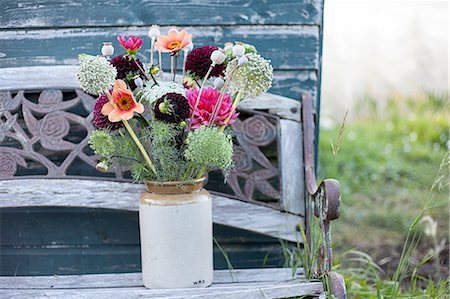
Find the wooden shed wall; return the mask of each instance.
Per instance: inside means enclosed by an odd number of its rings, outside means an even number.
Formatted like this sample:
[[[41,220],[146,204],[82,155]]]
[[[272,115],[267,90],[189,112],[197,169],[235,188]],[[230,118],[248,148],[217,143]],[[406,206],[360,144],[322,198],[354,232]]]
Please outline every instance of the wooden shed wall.
[[[50,65],[76,65],[78,53],[98,54],[103,41],[113,41],[117,53],[122,52],[115,36],[132,34],[144,37],[145,43],[139,57],[144,63],[149,61],[149,39],[146,35],[150,24],[160,24],[164,33],[173,25],[193,32],[195,45],[217,44],[222,45],[229,41],[243,41],[255,45],[262,55],[271,60],[275,70],[275,79],[271,92],[296,99],[305,91],[310,92],[318,103],[319,95],[321,57],[323,0],[188,0],[168,1],[146,0],[139,1],[127,0],[64,0],[58,1],[36,0],[0,0],[0,74],[3,68]],[[137,226],[137,214],[130,212],[93,211],[84,209],[36,208],[24,209],[3,209],[0,219],[1,247],[1,274],[63,274],[109,272],[139,271],[139,242]],[[277,240],[216,225],[214,229],[216,238],[228,254],[235,267],[283,266],[283,248]],[[215,250],[215,268],[227,268],[227,264],[217,246]],[[19,68],[17,74],[26,72],[26,68]],[[165,67],[170,65],[165,59]]]

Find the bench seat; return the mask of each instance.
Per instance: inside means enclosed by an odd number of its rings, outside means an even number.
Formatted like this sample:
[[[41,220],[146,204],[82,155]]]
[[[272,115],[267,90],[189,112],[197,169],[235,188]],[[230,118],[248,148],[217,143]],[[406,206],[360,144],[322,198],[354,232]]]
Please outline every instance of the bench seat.
[[[131,183],[96,180],[68,179],[34,179],[14,179],[0,181],[0,208],[19,207],[32,207],[49,206],[97,208],[138,211],[139,195],[145,190],[143,184],[135,184]],[[254,232],[293,242],[301,241],[301,237],[296,228],[305,219],[300,216],[284,212],[268,207],[225,197],[217,194],[213,194],[213,219],[215,223],[248,230]]]
[[[50,297],[65,298],[189,298],[244,298],[248,299],[259,298],[285,298],[303,296],[310,296],[321,298],[325,298],[321,281],[305,280],[301,267],[295,271],[287,268],[277,268],[273,269],[214,270],[214,284],[207,288],[202,288],[159,290],[145,289],[142,284],[141,273],[107,274],[52,276],[13,276],[0,277],[0,297],[5,299],[10,298],[46,298]]]

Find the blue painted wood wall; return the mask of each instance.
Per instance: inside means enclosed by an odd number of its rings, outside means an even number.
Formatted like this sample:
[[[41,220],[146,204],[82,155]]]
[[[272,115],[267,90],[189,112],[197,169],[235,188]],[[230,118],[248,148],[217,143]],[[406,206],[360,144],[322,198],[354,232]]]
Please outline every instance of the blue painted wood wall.
[[[221,46],[228,41],[244,41],[255,45],[263,56],[271,60],[275,70],[275,80],[271,92],[299,100],[302,91],[309,91],[319,101],[322,37],[323,0],[183,0],[173,1],[141,0],[62,0],[58,1],[38,0],[0,0],[0,73],[2,68],[47,65],[76,65],[78,53],[98,54],[103,41],[113,41],[116,49],[121,51],[115,36],[122,34],[142,36],[146,42],[140,57],[143,61],[148,62],[149,39],[147,33],[150,24],[160,24],[165,32],[173,25],[193,32],[195,45],[217,44]],[[0,230],[3,251],[0,256],[1,274],[68,274],[81,273],[139,271],[139,245],[136,213],[120,213],[108,211],[90,211],[83,209],[30,208],[26,209],[9,209],[2,211]],[[280,243],[276,240],[215,225],[215,235],[236,267],[283,266],[283,254]],[[215,251],[215,268],[226,268],[227,264],[216,246]]]
[[[255,45],[265,58],[271,59],[275,70],[275,81],[271,92],[298,99],[302,91],[309,91],[317,97],[320,80],[321,48],[321,28],[323,9],[323,0],[188,0],[169,1],[145,0],[140,1],[126,0],[82,0],[78,1],[68,0],[55,1],[41,0],[0,0],[0,68],[21,66],[77,64],[77,54],[85,52],[97,55],[103,41],[113,41],[119,52],[120,48],[115,38],[121,34],[131,34],[143,36],[147,42],[139,58],[148,62],[149,50],[148,25],[155,24],[184,28],[193,33],[195,45],[215,44],[222,45],[228,41],[244,41]]]

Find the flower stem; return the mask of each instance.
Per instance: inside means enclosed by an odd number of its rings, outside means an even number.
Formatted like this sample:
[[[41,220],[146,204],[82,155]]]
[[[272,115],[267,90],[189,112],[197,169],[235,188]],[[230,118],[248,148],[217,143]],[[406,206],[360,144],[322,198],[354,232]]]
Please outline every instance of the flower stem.
[[[129,124],[127,120],[122,120],[123,123],[128,132],[139,149],[142,155],[150,168],[153,172],[155,174],[157,173],[155,168],[147,152],[142,144],[139,140],[132,128]]]
[[[154,55],[154,48],[155,38],[151,38],[150,56],[150,63],[151,67],[153,65]]]
[[[233,115],[239,103],[243,97],[243,94],[240,90],[237,94],[232,106],[230,113],[226,119],[225,118],[224,124],[225,125],[221,126],[220,130],[222,133]]]
[[[206,166],[202,166],[198,173],[196,178],[198,179],[202,178],[206,169]]]
[[[173,82],[175,82],[176,75],[177,71],[178,57],[178,53],[180,52],[177,52],[174,56],[174,67],[173,78]]]
[[[155,168],[147,152],[142,144],[139,140],[138,138],[129,124],[127,120],[122,120],[123,123],[126,129],[139,149],[140,150],[142,155],[146,161],[148,165],[155,175],[157,173]],[[106,88],[105,93],[110,102],[113,102],[112,96],[110,92]]]
[[[144,75],[147,80],[149,80],[150,79],[144,70],[135,59],[132,59],[137,67],[139,68],[140,72]]]
[[[182,74],[182,78],[184,78],[186,71],[186,66],[187,56],[188,52],[186,51],[184,51],[183,60]]]
[[[222,86],[222,91],[216,104],[214,108],[209,122],[209,126],[212,126],[214,122],[215,118],[216,118],[221,106],[227,89],[232,78],[234,73],[238,66],[236,66],[231,70],[230,75],[225,82],[223,88]]]
[[[211,72],[215,65],[211,64],[204,78],[200,87],[196,101],[194,107],[193,107],[189,123],[188,122],[187,130],[185,131],[189,131],[191,127],[195,113],[199,103],[203,89],[204,86]]]

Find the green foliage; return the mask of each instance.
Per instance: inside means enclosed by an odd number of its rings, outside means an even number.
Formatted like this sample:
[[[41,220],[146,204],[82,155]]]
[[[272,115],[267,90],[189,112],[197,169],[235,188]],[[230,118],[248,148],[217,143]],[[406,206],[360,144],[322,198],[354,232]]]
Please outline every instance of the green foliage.
[[[233,145],[231,136],[221,132],[219,128],[203,126],[189,133],[186,140],[186,148],[184,154],[187,160],[197,165],[203,166],[207,168],[217,168],[227,170],[231,168],[233,155]]]
[[[159,181],[170,181],[179,180],[186,170],[187,164],[183,157],[182,152],[178,143],[177,138],[182,132],[178,125],[157,121],[152,121],[144,132],[144,144],[149,146],[151,158],[157,170],[157,174],[156,176],[152,174],[152,180]]]
[[[115,149],[115,144],[112,135],[107,132],[108,131],[100,130],[96,130],[91,133],[90,137],[89,142],[90,147],[94,150],[94,153],[103,157],[108,157],[112,155],[114,153]]]
[[[333,224],[333,239],[335,247],[335,259],[340,256],[340,262],[336,265],[337,269],[345,277],[349,298],[448,298],[448,281],[439,278],[439,268],[432,270],[429,276],[417,276],[417,268],[431,259],[427,256],[422,260],[420,252],[425,252],[433,245],[427,240],[420,240],[422,229],[419,223],[425,212],[438,221],[438,240],[448,236],[448,208],[434,208],[448,206],[448,185],[442,182],[448,182],[448,155],[444,162],[444,175],[441,171],[435,181],[434,175],[440,168],[440,162],[446,156],[450,129],[448,120],[449,103],[447,94],[428,93],[416,98],[407,98],[394,96],[389,99],[385,108],[380,106],[372,97],[365,97],[358,103],[356,119],[347,124],[343,135],[339,128],[329,129],[321,129],[319,148],[319,177],[335,177],[341,182],[342,204],[341,218]],[[398,268],[384,273],[375,265],[375,260],[386,260],[386,254],[394,261],[398,261]],[[342,252],[354,247],[370,253],[367,259],[356,253],[347,254]],[[337,154],[329,144],[338,141],[340,150]],[[411,283],[405,278],[411,277]],[[431,194],[429,187],[433,186]]]

